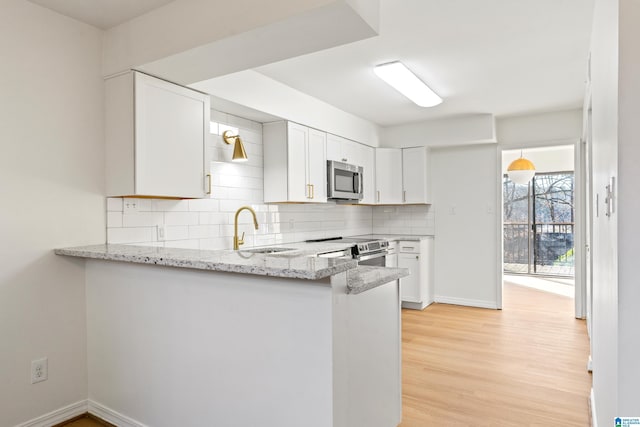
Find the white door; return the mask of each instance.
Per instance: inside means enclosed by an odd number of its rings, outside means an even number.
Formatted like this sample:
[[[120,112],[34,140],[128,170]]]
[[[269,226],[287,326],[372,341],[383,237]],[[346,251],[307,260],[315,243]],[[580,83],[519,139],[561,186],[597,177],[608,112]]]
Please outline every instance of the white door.
[[[398,253],[398,267],[403,268],[408,268],[411,274],[408,276],[400,279],[402,301],[415,302],[422,302],[422,298],[420,286],[420,254],[410,253]]]
[[[136,72],[135,77],[135,193],[153,196],[204,197],[204,180],[205,170],[204,159],[205,141],[209,119],[209,97],[198,92]]]
[[[402,203],[402,158],[401,149],[379,148],[376,151],[376,203],[383,204],[398,204]]]
[[[411,148],[402,148],[403,194],[403,203],[427,203],[427,172],[426,151],[426,147],[415,147]]]
[[[327,133],[313,129],[309,129],[307,155],[308,181],[310,193],[310,201],[317,202],[327,202],[327,177],[326,154],[326,149]]]
[[[288,142],[287,146],[288,154],[288,201],[299,202],[308,202],[311,195],[311,191],[307,179],[307,150],[308,128],[289,121],[288,126]]]

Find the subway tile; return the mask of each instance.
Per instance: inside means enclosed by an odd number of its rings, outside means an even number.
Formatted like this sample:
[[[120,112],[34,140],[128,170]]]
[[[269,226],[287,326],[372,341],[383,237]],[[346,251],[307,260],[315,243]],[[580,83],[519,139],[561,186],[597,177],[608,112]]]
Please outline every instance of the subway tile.
[[[112,228],[116,227],[119,228],[123,226],[123,216],[122,212],[107,212],[107,226],[108,228]]]
[[[199,212],[199,225],[213,225],[228,224],[230,223],[229,218],[230,213],[208,212]]]
[[[122,215],[122,227],[143,227],[154,226],[164,223],[164,214],[161,212],[140,212],[128,214],[126,213]]]
[[[188,200],[175,200],[155,199],[151,199],[151,210],[155,212],[167,212],[188,211],[189,207]]]
[[[199,239],[216,237],[220,236],[220,225],[193,225],[188,227],[188,239]]]
[[[170,248],[193,249],[200,249],[200,242],[197,240],[175,240],[173,241],[169,241],[165,242],[165,247]]]
[[[181,225],[185,226],[190,225],[197,225],[199,221],[199,216],[198,212],[165,212],[164,217],[165,225],[170,226]]]
[[[218,211],[219,207],[219,201],[212,199],[193,199],[188,201],[189,211],[194,212],[213,212]]]
[[[114,212],[122,212],[123,210],[123,199],[121,198],[115,198],[111,197],[113,198],[107,198],[107,211]]]
[[[107,229],[107,243],[116,244],[141,243],[142,244],[150,243],[156,241],[155,236],[156,227],[137,227],[133,228],[111,228]]]
[[[165,241],[182,240],[189,239],[189,226],[166,226],[165,229]]]

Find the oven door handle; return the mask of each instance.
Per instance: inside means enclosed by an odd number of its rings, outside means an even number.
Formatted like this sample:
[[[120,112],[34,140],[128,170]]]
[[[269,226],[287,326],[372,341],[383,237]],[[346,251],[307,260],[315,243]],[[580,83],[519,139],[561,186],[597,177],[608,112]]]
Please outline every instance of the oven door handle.
[[[383,251],[379,251],[365,255],[361,256],[358,256],[357,259],[359,261],[365,261],[376,258],[383,257],[387,255],[388,255],[388,251],[384,250]]]

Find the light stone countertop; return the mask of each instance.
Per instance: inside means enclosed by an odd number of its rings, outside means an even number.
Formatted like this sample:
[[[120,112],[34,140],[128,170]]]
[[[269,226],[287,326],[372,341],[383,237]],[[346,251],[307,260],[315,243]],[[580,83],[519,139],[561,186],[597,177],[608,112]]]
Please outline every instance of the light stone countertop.
[[[357,262],[353,260],[322,258],[316,257],[310,248],[299,250],[269,254],[252,253],[247,251],[217,250],[202,250],[125,245],[105,244],[59,249],[54,250],[56,254],[84,258],[136,263],[206,270],[314,280],[325,278],[357,267]],[[322,248],[327,248],[326,243]]]
[[[358,266],[357,268],[347,271],[347,293],[352,294],[358,294],[382,285],[406,276],[410,274],[409,269],[403,268],[395,268],[368,266]]]
[[[294,250],[270,254],[251,253],[254,248],[239,251],[223,250],[201,250],[125,245],[108,245],[104,244],[60,249],[54,250],[57,255],[94,259],[216,271],[313,280],[317,280],[347,271],[347,293],[358,294],[381,285],[409,275],[408,269],[362,266],[358,266],[355,260],[315,257],[319,253],[343,250],[350,247],[350,244],[320,242],[318,243],[296,243],[273,246],[290,248]]]

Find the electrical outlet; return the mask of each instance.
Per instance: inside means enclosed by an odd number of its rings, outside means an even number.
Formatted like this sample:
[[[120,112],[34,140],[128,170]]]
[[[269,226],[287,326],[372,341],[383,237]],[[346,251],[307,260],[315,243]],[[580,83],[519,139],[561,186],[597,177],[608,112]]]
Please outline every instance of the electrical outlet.
[[[166,229],[164,225],[158,224],[157,227],[157,240],[160,241],[164,241],[166,237]]]
[[[48,379],[48,360],[47,357],[31,361],[31,383],[33,384],[44,381]]]
[[[138,199],[130,198],[124,198],[123,201],[123,213],[127,214],[139,212],[139,201]]]
[[[295,222],[294,219],[290,219],[289,222],[289,227],[290,229],[294,229]]]

